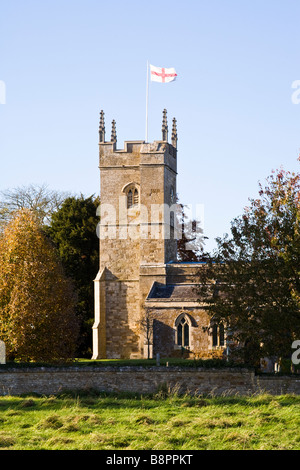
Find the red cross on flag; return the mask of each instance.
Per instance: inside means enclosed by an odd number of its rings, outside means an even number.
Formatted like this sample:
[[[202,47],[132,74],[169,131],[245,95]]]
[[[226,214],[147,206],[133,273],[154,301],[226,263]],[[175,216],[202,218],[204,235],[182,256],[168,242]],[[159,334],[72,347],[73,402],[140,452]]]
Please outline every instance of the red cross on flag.
[[[154,65],[149,64],[150,66],[151,81],[154,81],[163,83],[167,83],[175,80],[177,76],[176,72],[174,68],[163,68],[152,66]]]

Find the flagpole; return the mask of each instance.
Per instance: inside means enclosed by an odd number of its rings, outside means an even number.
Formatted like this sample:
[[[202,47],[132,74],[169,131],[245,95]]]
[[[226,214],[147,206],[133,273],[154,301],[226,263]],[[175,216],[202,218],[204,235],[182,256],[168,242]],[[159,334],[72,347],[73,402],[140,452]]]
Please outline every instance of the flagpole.
[[[146,133],[145,140],[147,144],[148,142],[148,110],[149,92],[149,63],[147,60],[147,76],[146,93]]]

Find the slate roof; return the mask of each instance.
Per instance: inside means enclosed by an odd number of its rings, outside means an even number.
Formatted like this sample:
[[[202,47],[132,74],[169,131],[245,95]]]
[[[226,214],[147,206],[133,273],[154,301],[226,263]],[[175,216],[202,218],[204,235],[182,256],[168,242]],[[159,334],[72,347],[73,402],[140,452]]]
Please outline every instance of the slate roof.
[[[166,285],[156,282],[155,281],[152,287],[146,300],[151,301],[184,301],[195,302],[199,299],[196,289],[197,286],[194,284],[170,284]]]

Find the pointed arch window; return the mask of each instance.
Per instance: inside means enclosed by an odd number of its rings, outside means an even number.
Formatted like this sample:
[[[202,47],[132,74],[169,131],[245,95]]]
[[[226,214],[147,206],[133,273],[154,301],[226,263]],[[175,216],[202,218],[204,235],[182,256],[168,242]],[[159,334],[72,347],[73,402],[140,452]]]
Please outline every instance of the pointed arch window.
[[[219,345],[223,347],[225,344],[225,338],[224,329],[224,325],[221,323],[219,326]]]
[[[133,194],[131,189],[130,189],[127,194],[127,208],[128,208],[132,207],[133,203]]]
[[[216,324],[218,323],[214,323],[211,328],[212,338],[212,346],[215,347],[224,347],[225,345],[225,331],[224,326],[222,323]]]
[[[178,346],[185,347],[189,347],[190,345],[190,328],[191,324],[190,320],[187,315],[183,314],[177,318],[177,319],[175,323],[176,333],[176,345]]]
[[[219,346],[218,345],[218,325],[216,324],[215,323],[212,327],[212,343],[213,347]]]
[[[130,184],[124,189],[123,190],[127,197],[127,208],[130,209],[130,208],[139,204],[139,191],[136,185],[134,184]]]

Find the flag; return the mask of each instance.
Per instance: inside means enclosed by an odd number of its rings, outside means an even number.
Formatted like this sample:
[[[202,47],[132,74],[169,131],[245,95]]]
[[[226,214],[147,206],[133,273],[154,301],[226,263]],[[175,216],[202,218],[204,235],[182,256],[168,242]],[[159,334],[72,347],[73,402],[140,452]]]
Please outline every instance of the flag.
[[[154,81],[163,83],[167,83],[175,80],[177,76],[176,72],[174,68],[164,68],[156,67],[150,64],[150,67],[151,81]]]

